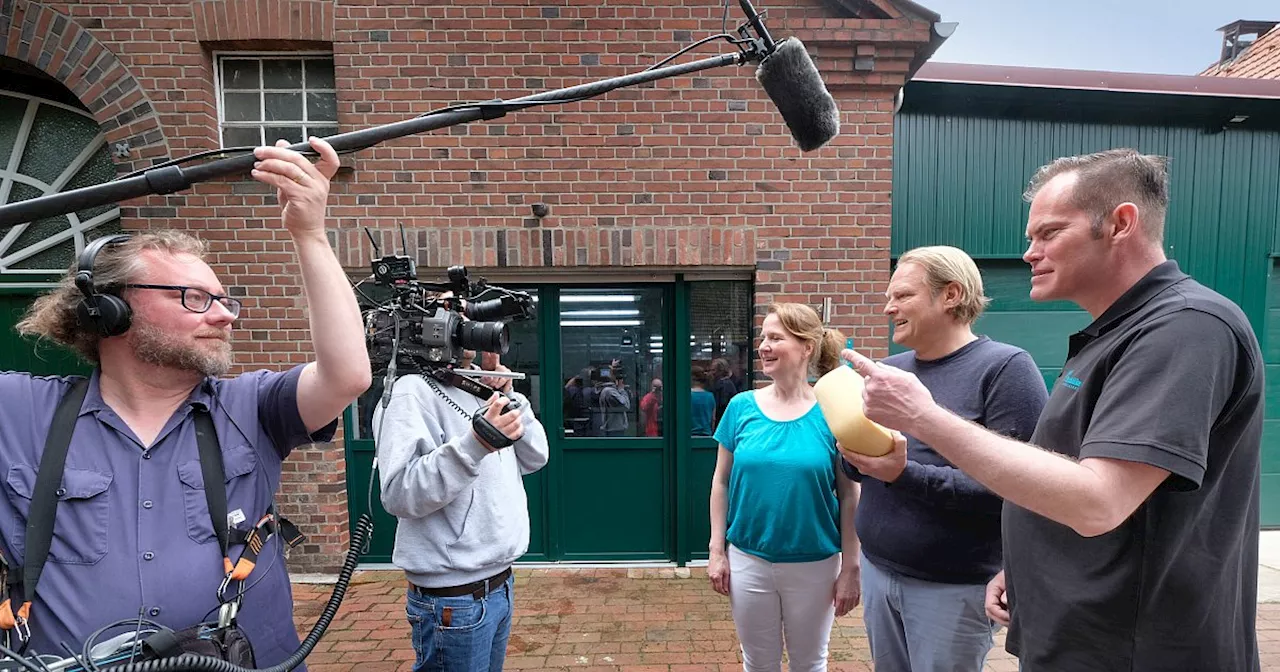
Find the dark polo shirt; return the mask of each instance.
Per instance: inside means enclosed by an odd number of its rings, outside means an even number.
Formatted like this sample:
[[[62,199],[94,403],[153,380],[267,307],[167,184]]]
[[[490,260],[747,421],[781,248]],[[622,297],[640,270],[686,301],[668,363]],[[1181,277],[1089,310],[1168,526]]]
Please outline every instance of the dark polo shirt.
[[[1070,337],[1069,354],[1031,441],[1040,447],[1074,458],[1103,457],[1151,464],[1170,471],[1170,477],[1116,530],[1091,538],[1007,502],[1003,516],[1004,556],[1012,621],[1006,648],[1021,659],[1023,671],[1248,671],[1260,669],[1255,629],[1259,530],[1259,466],[1264,404],[1263,363],[1259,345],[1242,311],[1227,299],[1191,279],[1170,260],[1156,267],[1083,331]]]

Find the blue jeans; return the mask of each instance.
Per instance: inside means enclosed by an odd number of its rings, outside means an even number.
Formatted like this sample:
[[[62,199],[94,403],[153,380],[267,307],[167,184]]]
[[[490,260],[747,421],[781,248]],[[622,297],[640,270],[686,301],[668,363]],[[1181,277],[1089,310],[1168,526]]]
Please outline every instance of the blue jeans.
[[[864,618],[875,671],[880,672],[981,672],[997,627],[985,613],[985,585],[954,585],[923,581],[881,569],[863,555],[861,559],[861,578]]]
[[[416,654],[413,672],[498,672],[502,671],[511,626],[513,577],[509,577],[501,586],[481,597],[434,597],[421,595],[410,589],[407,594],[406,612],[411,628],[412,643]]]

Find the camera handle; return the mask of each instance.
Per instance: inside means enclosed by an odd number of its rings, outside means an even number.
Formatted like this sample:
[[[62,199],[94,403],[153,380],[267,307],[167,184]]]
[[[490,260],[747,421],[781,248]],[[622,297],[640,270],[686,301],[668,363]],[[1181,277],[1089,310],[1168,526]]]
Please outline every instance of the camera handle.
[[[429,378],[465,391],[487,402],[497,390],[477,380],[473,380],[470,375],[486,375],[506,372],[490,372],[479,370],[466,370],[465,376],[462,371],[442,367],[428,367],[422,371]],[[429,386],[453,408],[471,423],[474,431],[483,441],[496,450],[510,446],[515,442],[496,428],[481,413],[471,414],[462,408],[445,393],[428,380]],[[519,400],[506,396],[508,402],[502,413],[504,414],[520,408]],[[522,378],[524,374],[503,375],[503,377],[518,377]]]

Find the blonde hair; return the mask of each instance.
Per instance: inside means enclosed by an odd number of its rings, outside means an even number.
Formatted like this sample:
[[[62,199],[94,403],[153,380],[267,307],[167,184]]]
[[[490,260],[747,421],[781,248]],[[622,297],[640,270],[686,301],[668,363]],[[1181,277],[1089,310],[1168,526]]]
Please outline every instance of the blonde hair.
[[[808,362],[810,370],[820,376],[840,366],[840,354],[845,344],[845,336],[836,329],[824,328],[816,311],[808,305],[796,303],[776,303],[770,305],[767,313],[777,315],[783,329],[806,344],[813,346],[813,351]]]
[[[949,246],[928,246],[912,249],[899,258],[898,265],[912,263],[918,265],[925,273],[931,294],[935,299],[950,283],[957,283],[961,292],[960,303],[948,310],[950,314],[965,325],[975,322],[991,301],[984,293],[981,275],[974,260],[962,250]]]
[[[74,280],[78,267],[78,255],[66,275],[54,289],[35,300],[15,329],[22,335],[49,340],[72,349],[86,361],[95,364],[99,362],[99,345],[102,338],[95,329],[82,327],[77,316],[77,306],[85,296],[75,285]],[[123,243],[109,245],[99,251],[94,261],[92,270],[95,289],[100,293],[119,295],[124,285],[137,279],[146,267],[140,253],[149,250],[159,250],[171,255],[190,253],[203,261],[208,249],[204,241],[181,231],[162,230],[135,234]]]

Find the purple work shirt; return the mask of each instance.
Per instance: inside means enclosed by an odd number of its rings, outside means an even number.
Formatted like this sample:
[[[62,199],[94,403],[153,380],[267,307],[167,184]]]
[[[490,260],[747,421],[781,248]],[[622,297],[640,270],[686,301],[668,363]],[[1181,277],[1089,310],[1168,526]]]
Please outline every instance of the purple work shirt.
[[[256,523],[266,510],[280,482],[282,461],[295,446],[332,440],[337,421],[309,436],[296,404],[301,366],[282,372],[255,371],[230,379],[209,379],[194,389],[165,425],[150,448],[145,448],[121,418],[103,400],[95,370],[68,450],[50,554],[37,588],[31,615],[31,651],[63,656],[62,640],[78,653],[85,638],[101,627],[118,620],[142,616],[177,631],[217,617],[217,590],[225,572],[203,489],[192,409],[200,405],[210,409],[223,456],[229,512],[243,512],[242,530]],[[25,527],[39,463],[56,406],[75,379],[0,372],[0,478],[4,478],[4,496],[0,498],[0,539],[5,557],[15,564],[23,563]],[[292,592],[278,534],[266,545],[250,578],[237,621],[253,645],[259,668],[277,664],[295,651],[300,641],[293,620]],[[234,562],[244,546],[234,546],[230,551]]]

